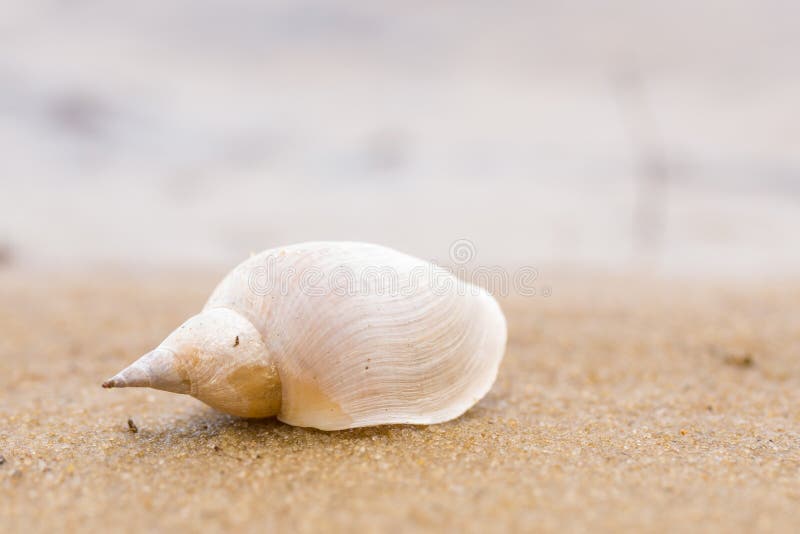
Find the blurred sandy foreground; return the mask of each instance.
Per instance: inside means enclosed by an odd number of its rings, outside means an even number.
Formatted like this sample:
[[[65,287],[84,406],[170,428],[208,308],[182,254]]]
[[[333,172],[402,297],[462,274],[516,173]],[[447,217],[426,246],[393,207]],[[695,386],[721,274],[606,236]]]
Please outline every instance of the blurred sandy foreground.
[[[458,420],[435,426],[391,426],[329,433],[287,426],[272,420],[242,420],[218,414],[192,398],[145,390],[102,391],[99,382],[159,342],[178,323],[201,307],[213,277],[57,279],[42,280],[7,271],[0,276],[0,515],[4,532],[119,530],[260,531],[503,531],[794,532],[800,519],[800,372],[799,285],[720,285],[608,277],[555,279],[552,297],[512,297],[501,300],[510,325],[509,347],[497,382],[489,395]]]

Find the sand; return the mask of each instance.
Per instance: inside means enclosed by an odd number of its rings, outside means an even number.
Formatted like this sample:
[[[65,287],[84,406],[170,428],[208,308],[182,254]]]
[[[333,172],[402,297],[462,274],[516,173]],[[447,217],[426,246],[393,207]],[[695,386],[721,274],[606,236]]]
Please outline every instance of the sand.
[[[391,426],[329,433],[284,425],[274,420],[244,421],[217,413],[192,398],[145,390],[101,390],[101,381],[146,350],[202,305],[215,277],[185,275],[170,277],[57,277],[0,272],[0,484],[0,523],[4,532],[115,529],[124,531],[165,529],[266,531],[359,530],[401,532],[416,530],[519,531],[793,531],[800,519],[800,284],[712,284],[597,276],[555,280],[551,297],[509,297],[501,300],[510,325],[509,350],[492,393],[460,419],[436,426]]]

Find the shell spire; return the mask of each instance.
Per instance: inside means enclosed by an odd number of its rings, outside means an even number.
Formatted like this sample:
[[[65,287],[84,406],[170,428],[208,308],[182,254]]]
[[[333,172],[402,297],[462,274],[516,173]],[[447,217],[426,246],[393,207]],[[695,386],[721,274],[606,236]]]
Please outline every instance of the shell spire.
[[[278,414],[281,402],[281,385],[278,371],[260,334],[247,319],[237,312],[223,307],[205,311],[191,318],[175,330],[154,350],[146,354],[103,384],[104,388],[129,387],[149,387],[165,391],[191,395],[219,410],[243,417],[265,417]]]
[[[141,357],[129,366],[102,384],[103,388],[147,387],[177,393],[189,393],[189,383],[181,377],[176,364],[175,354],[168,349],[159,347]]]

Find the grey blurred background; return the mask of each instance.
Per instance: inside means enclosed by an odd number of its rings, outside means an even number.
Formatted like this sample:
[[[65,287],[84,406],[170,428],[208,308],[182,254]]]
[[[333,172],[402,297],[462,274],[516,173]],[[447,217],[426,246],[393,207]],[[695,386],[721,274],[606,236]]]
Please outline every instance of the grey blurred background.
[[[0,0],[0,260],[10,265],[53,268],[104,267],[231,266],[253,251],[301,240],[350,239],[378,242],[431,259],[446,259],[450,242],[463,237],[474,241],[481,264],[571,265],[591,269],[644,269],[662,273],[751,276],[796,274],[800,259],[800,4],[795,1],[530,1],[518,2],[192,1]]]

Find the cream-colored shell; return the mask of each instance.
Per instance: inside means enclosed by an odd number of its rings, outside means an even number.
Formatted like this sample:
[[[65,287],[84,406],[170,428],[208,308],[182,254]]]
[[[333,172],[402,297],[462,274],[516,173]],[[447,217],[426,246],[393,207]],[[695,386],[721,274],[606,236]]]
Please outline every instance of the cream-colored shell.
[[[250,320],[259,331],[278,368],[282,386],[282,403],[278,418],[289,424],[327,429],[337,429],[392,423],[430,424],[445,421],[461,415],[487,393],[495,380],[506,343],[506,321],[495,299],[485,291],[457,280],[452,274],[432,264],[382,246],[348,242],[302,244],[269,250],[250,258],[231,272],[214,291],[204,309],[223,307],[234,309]]]
[[[450,420],[464,413],[488,392],[496,377],[506,344],[506,321],[496,301],[487,292],[457,279],[448,271],[422,260],[382,246],[352,242],[313,242],[272,249],[253,256],[231,271],[211,294],[201,317],[216,309],[233,310],[252,323],[266,348],[265,360],[276,368],[280,379],[280,407],[276,417],[289,424],[329,430],[395,423],[431,424]]]

